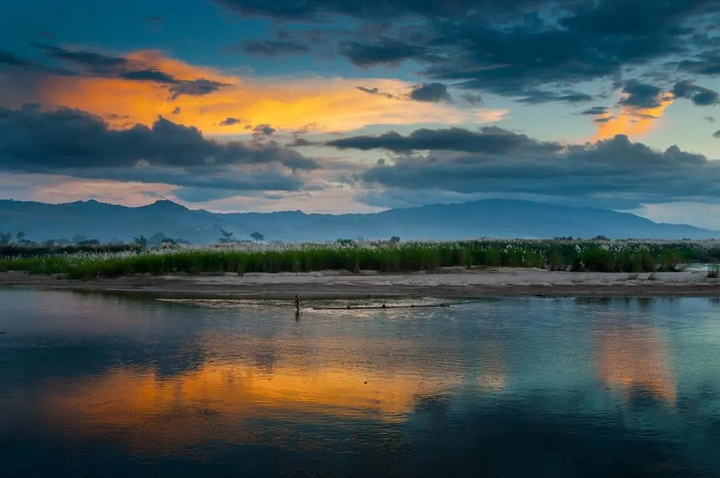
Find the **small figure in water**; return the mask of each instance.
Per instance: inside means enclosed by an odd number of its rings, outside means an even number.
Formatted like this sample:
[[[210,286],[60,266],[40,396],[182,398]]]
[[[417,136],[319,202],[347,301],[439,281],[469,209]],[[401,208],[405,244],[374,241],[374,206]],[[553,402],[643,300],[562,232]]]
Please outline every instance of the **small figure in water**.
[[[294,301],[295,305],[295,314],[296,320],[299,320],[300,316],[300,310],[301,302],[298,295],[295,295]]]

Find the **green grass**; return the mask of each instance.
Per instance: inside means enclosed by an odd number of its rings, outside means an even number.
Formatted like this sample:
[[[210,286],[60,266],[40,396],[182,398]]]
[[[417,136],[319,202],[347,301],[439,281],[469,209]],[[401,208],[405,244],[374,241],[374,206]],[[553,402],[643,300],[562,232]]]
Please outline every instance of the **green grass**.
[[[503,241],[480,240],[476,241],[447,242],[359,243],[353,242],[272,246],[180,247],[157,250],[130,249],[118,251],[95,251],[71,252],[61,249],[39,254],[34,250],[16,251],[10,256],[0,257],[0,270],[19,270],[37,274],[66,273],[72,278],[114,277],[136,274],[162,274],[185,273],[194,275],[211,273],[292,272],[306,272],[324,270],[375,270],[385,272],[433,271],[445,267],[533,267],[561,270],[634,273],[678,270],[686,261],[712,262],[711,257],[720,257],[720,248],[714,244],[695,242],[604,241],[543,241],[521,240]]]

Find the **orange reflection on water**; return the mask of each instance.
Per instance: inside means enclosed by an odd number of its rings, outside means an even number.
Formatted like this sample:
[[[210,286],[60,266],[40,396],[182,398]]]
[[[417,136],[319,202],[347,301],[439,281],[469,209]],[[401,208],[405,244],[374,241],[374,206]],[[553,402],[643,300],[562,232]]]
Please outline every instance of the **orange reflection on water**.
[[[54,392],[45,398],[43,407],[46,418],[62,427],[73,427],[92,435],[101,430],[119,437],[132,448],[149,453],[165,453],[199,443],[217,440],[233,443],[256,443],[263,432],[244,423],[251,420],[281,418],[284,422],[317,423],[320,416],[330,419],[375,419],[391,422],[401,421],[412,410],[416,397],[437,392],[448,385],[412,375],[385,376],[367,373],[361,370],[338,368],[274,367],[271,373],[258,372],[256,367],[231,364],[204,364],[198,369],[167,378],[160,378],[153,369],[114,369],[99,378],[91,378],[70,384],[62,383],[47,387]]]
[[[483,388],[498,391],[505,389],[507,382],[507,375],[504,352],[501,343],[495,339],[489,339],[483,345],[483,349],[486,353],[481,357],[479,372],[477,379],[477,383]]]
[[[633,390],[641,390],[648,393],[657,398],[674,405],[676,400],[676,385],[669,368],[668,349],[666,341],[659,330],[652,327],[636,327],[631,329],[605,331],[600,334],[597,351],[597,373],[600,380],[608,387],[618,387],[622,390],[624,399],[628,400]]]

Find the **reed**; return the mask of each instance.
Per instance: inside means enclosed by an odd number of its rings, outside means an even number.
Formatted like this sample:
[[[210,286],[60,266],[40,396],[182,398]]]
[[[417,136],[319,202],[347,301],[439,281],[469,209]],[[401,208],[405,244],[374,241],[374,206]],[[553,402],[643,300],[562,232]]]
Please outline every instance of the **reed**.
[[[187,274],[307,272],[325,270],[401,272],[430,271],[450,267],[532,267],[559,270],[635,273],[678,270],[686,262],[712,262],[712,257],[720,257],[720,244],[710,241],[655,242],[649,241],[495,240],[473,240],[449,242],[396,242],[382,241],[268,245],[260,244],[243,244],[203,246],[176,246],[153,249],[129,248],[114,250],[72,251],[57,249],[40,254],[35,251],[17,252],[0,258],[0,270],[18,270],[36,274],[66,274],[72,278],[115,277],[134,274]]]

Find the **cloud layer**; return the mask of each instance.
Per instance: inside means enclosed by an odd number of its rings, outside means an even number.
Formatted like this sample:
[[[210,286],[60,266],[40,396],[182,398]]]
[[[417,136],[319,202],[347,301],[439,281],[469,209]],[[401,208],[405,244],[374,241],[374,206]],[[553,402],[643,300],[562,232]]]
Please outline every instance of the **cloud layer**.
[[[11,172],[64,174],[78,177],[169,184],[190,188],[199,197],[198,189],[203,189],[203,197],[241,195],[248,191],[269,190],[298,190],[304,182],[291,172],[308,171],[320,168],[317,162],[272,141],[240,141],[220,142],[205,138],[197,128],[177,124],[161,116],[150,127],[138,124],[122,129],[112,129],[100,118],[80,110],[66,108],[44,111],[37,105],[28,105],[18,110],[0,108],[0,168]],[[190,197],[190,192],[185,191],[185,197]]]
[[[486,127],[477,132],[459,129],[433,130],[422,129],[405,136],[393,132],[375,136],[358,136],[332,141],[327,144],[338,148],[381,149],[399,153],[391,163],[383,161],[359,175],[360,180],[370,187],[378,187],[396,191],[424,191],[425,195],[456,193],[467,195],[525,195],[560,199],[564,202],[580,199],[633,207],[644,202],[668,202],[684,200],[720,201],[720,162],[711,161],[702,155],[685,152],[675,146],[659,152],[641,143],[633,143],[625,136],[619,135],[609,139],[582,145],[566,145],[540,141],[496,127]]]
[[[630,69],[649,68],[657,75],[720,75],[720,52],[714,48],[718,42],[709,33],[720,19],[720,4],[714,0],[572,0],[564,2],[541,0],[422,2],[403,0],[396,2],[354,2],[347,0],[317,0],[271,5],[253,0],[216,0],[219,4],[244,17],[257,16],[269,18],[279,22],[302,22],[315,25],[314,34],[316,40],[322,32],[322,42],[303,41],[302,34],[283,33],[282,42],[302,42],[298,52],[305,52],[317,44],[334,43],[336,51],[358,67],[365,68],[381,65],[397,65],[408,60],[420,65],[426,78],[456,82],[459,87],[513,97],[527,103],[590,101],[593,96],[568,87],[600,79],[615,80]],[[323,30],[323,23],[331,23],[334,27]],[[347,27],[343,30],[336,29],[338,22]]]

